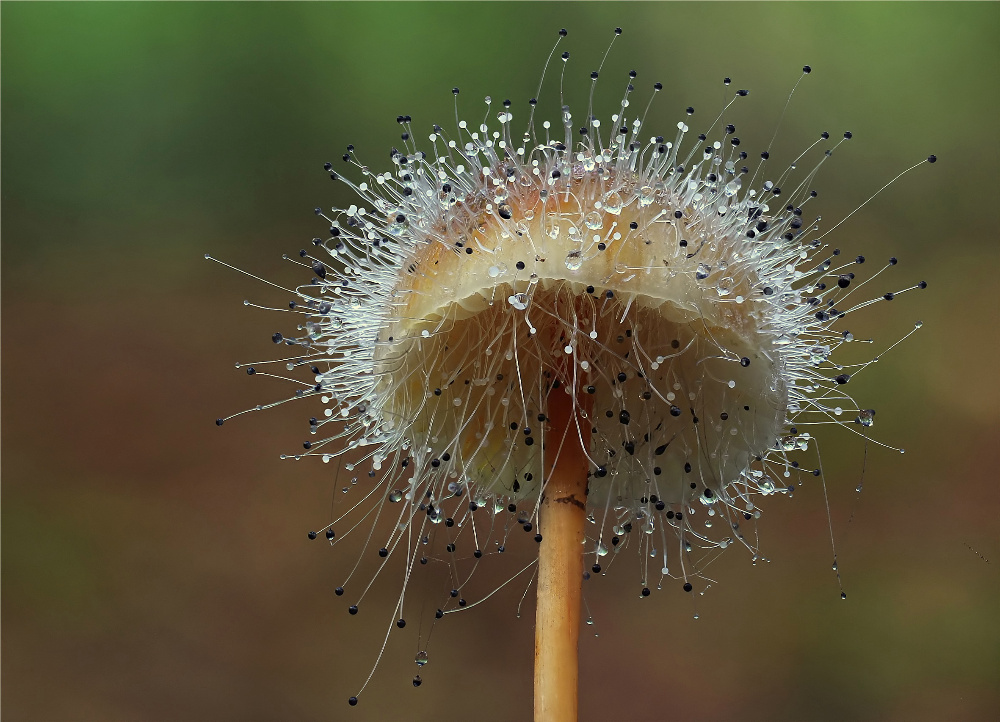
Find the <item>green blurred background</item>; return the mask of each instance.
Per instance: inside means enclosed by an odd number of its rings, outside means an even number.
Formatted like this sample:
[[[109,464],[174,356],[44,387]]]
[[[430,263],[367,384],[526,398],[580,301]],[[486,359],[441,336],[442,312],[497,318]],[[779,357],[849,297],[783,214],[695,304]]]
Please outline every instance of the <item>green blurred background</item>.
[[[854,495],[866,451],[857,438],[836,428],[821,437],[847,603],[838,600],[821,492],[815,484],[767,506],[760,533],[771,563],[754,565],[733,549],[708,570],[718,583],[694,600],[673,586],[640,602],[631,568],[587,584],[587,601],[597,624],[582,638],[581,717],[587,720],[983,720],[1000,718],[1000,555],[998,469],[997,139],[1000,17],[998,4],[527,4],[2,4],[2,381],[3,719],[8,720],[252,720],[527,719],[531,710],[532,605],[515,618],[520,586],[438,626],[421,689],[411,687],[415,635],[394,634],[380,668],[355,710],[344,703],[366,677],[391,614],[390,584],[365,616],[349,617],[331,590],[353,560],[305,539],[305,530],[324,525],[335,486],[332,466],[277,461],[300,446],[311,409],[280,409],[215,428],[215,417],[286,394],[283,386],[233,370],[233,363],[272,356],[271,332],[288,329],[288,318],[242,307],[243,298],[281,305],[286,297],[201,258],[206,251],[284,284],[304,277],[279,259],[323,232],[311,208],[352,202],[321,170],[350,143],[377,169],[398,137],[395,115],[412,114],[417,129],[453,122],[451,86],[462,86],[462,116],[479,121],[485,94],[512,98],[521,120],[558,27],[569,27],[566,96],[578,108],[615,25],[625,28],[602,74],[597,106],[610,109],[632,68],[643,99],[655,79],[665,83],[646,125],[669,135],[689,103],[703,122],[721,107],[724,75],[753,91],[735,113],[745,149],[762,150],[804,62],[815,68],[796,93],[772,152],[779,168],[823,130],[856,134],[826,165],[817,185],[827,228],[906,166],[934,152],[941,160],[899,180],[830,237],[851,256],[862,251],[875,263],[895,254],[901,263],[872,286],[878,294],[926,279],[930,286],[856,318],[850,330],[878,342],[858,352],[874,355],[922,320],[924,328],[851,384],[862,405],[878,408],[877,438],[909,450],[904,456],[869,445],[864,494]],[[549,78],[538,116],[556,119],[555,83]]]

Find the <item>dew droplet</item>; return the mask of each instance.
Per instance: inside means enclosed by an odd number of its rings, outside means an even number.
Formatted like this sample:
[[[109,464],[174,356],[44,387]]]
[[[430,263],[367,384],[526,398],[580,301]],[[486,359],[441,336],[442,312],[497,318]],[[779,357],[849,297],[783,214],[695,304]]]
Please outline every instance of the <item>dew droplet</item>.
[[[528,302],[528,298],[526,294],[522,293],[517,293],[508,297],[508,303],[516,309],[523,310],[527,308]]]
[[[612,191],[604,196],[603,201],[604,207],[607,212],[616,215],[620,214],[623,207],[623,201],[621,195],[616,191]]]
[[[812,364],[818,365],[824,362],[830,354],[830,348],[827,346],[814,346],[809,349],[809,359]]]

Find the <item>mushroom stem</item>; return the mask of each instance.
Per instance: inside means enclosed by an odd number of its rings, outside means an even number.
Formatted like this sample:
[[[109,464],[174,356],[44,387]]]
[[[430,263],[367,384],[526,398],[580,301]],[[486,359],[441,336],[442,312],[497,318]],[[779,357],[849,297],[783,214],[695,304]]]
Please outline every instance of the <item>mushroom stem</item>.
[[[578,432],[573,397],[559,387],[549,392],[547,408],[548,429],[545,435],[546,467],[550,472],[544,486],[539,523],[542,539],[539,550],[534,669],[534,718],[536,722],[571,722],[577,720],[578,700],[578,653],[583,567],[583,544],[588,480],[588,463],[581,444],[581,431],[584,444],[589,442],[589,421],[583,421]]]

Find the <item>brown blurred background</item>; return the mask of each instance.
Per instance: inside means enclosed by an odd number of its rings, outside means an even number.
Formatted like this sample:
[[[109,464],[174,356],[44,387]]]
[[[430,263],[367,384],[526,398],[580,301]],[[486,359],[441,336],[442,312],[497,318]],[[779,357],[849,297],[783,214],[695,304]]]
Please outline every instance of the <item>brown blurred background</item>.
[[[872,286],[875,294],[927,280],[930,288],[875,307],[850,327],[876,354],[922,319],[925,327],[851,384],[862,405],[878,408],[876,438],[908,450],[904,456],[869,445],[863,495],[853,493],[866,458],[863,442],[836,427],[821,436],[846,601],[839,600],[819,486],[768,503],[760,532],[771,563],[755,565],[733,548],[708,570],[719,583],[693,600],[674,585],[639,601],[632,567],[587,584],[587,600],[596,623],[581,639],[583,720],[987,720],[1000,718],[1000,557],[998,464],[997,140],[1000,10],[997,4],[66,4],[2,4],[2,383],[3,720],[510,720],[530,717],[533,605],[514,616],[523,584],[437,626],[422,688],[411,687],[416,629],[393,635],[380,668],[355,710],[345,704],[368,674],[392,611],[392,583],[377,587],[368,613],[350,618],[332,589],[355,559],[304,536],[326,522],[335,488],[332,465],[277,460],[300,446],[310,408],[284,408],[215,427],[214,418],[286,394],[274,380],[249,378],[232,364],[273,355],[269,334],[289,327],[288,318],[242,307],[243,298],[281,305],[285,296],[201,258],[206,251],[281,283],[303,278],[279,258],[321,233],[311,208],[351,203],[320,168],[352,142],[375,169],[399,134],[395,115],[412,114],[417,129],[453,122],[451,86],[461,86],[463,117],[481,118],[483,96],[510,97],[521,119],[558,27],[569,27],[568,100],[578,109],[615,25],[625,28],[602,74],[597,107],[610,109],[633,66],[643,98],[654,80],[665,83],[646,125],[669,136],[689,103],[703,122],[721,107],[724,75],[752,91],[734,120],[749,152],[763,150],[802,64],[814,66],[790,105],[771,156],[786,162],[824,130],[856,134],[825,167],[817,185],[828,228],[898,172],[932,152],[941,159],[899,180],[831,236],[848,254],[901,263]],[[550,77],[538,115],[556,118],[555,86]]]

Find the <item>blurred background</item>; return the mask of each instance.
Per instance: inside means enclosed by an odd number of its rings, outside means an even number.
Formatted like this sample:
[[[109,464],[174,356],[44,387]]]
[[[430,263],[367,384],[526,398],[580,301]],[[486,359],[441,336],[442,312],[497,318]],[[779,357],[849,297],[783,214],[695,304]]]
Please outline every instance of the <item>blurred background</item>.
[[[874,307],[851,324],[856,337],[877,341],[854,351],[871,358],[923,320],[924,328],[851,383],[862,406],[878,409],[875,438],[908,451],[899,456],[835,427],[820,437],[846,600],[839,600],[821,488],[807,483],[792,499],[770,500],[760,526],[767,565],[733,548],[708,570],[717,582],[703,595],[685,595],[675,583],[641,601],[628,564],[585,587],[594,624],[581,637],[582,720],[983,720],[1000,718],[1000,542],[997,199],[1000,7],[995,4],[596,4],[185,4],[2,4],[2,623],[2,712],[4,720],[511,720],[531,717],[532,589],[518,620],[522,583],[437,626],[419,690],[411,685],[417,630],[395,633],[357,709],[345,705],[367,677],[391,615],[394,583],[377,587],[367,614],[350,617],[332,590],[356,559],[304,534],[326,523],[338,487],[332,465],[277,460],[301,446],[311,408],[282,408],[215,427],[214,418],[286,395],[285,386],[235,370],[234,362],[273,358],[272,332],[292,330],[290,318],[242,306],[243,299],[282,306],[285,295],[203,259],[207,252],[282,284],[305,278],[281,258],[323,232],[311,209],[350,204],[351,198],[321,170],[350,143],[377,170],[398,138],[397,114],[412,114],[416,130],[454,123],[452,86],[461,86],[461,115],[479,121],[483,96],[510,97],[521,121],[558,28],[568,28],[567,100],[579,109],[615,25],[625,28],[603,71],[596,106],[607,116],[634,67],[642,101],[655,80],[664,84],[645,125],[670,137],[687,104],[706,125],[723,105],[723,76],[752,91],[734,119],[750,155],[765,148],[803,63],[815,68],[795,94],[771,151],[778,170],[823,131],[855,133],[824,167],[817,186],[827,229],[903,169],[934,152],[941,158],[896,182],[829,237],[848,254],[901,262],[872,286],[877,295],[926,279],[929,288]],[[556,80],[550,74],[537,116],[557,120]]]

